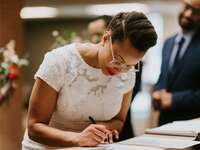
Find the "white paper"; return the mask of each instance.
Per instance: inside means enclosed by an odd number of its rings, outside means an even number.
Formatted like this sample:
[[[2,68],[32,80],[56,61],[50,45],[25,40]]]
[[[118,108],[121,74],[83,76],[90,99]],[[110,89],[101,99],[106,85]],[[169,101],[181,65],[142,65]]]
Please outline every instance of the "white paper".
[[[129,145],[116,144],[112,144],[108,146],[107,146],[106,150],[165,150],[161,148],[148,147],[144,146]]]
[[[176,121],[172,123],[169,123],[165,125],[155,128],[151,129],[147,129],[145,133],[154,134],[158,134],[171,135],[188,136],[195,137],[200,131],[200,119],[192,119],[194,120],[182,121]]]
[[[195,145],[200,144],[200,141],[183,140],[179,139],[175,139],[175,138],[173,139],[172,137],[168,138],[161,138],[158,136],[156,137],[155,135],[154,137],[150,136],[142,136],[134,138],[121,142],[118,142],[125,145],[132,145],[152,147],[163,148],[167,148],[182,149],[194,146]]]
[[[130,145],[114,144],[107,144],[109,145],[99,146],[101,147],[87,148],[80,148],[75,150],[163,150],[165,149],[150,147],[140,146]]]

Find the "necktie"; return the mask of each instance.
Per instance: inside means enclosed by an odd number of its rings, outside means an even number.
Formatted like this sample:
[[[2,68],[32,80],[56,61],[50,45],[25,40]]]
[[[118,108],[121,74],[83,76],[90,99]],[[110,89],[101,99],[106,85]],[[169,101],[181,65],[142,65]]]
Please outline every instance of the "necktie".
[[[168,80],[170,86],[171,84],[174,80],[176,78],[177,74],[180,70],[179,71],[180,67],[180,62],[181,58],[180,57],[180,53],[182,49],[183,45],[185,41],[186,40],[182,37],[180,41],[178,43],[177,52],[175,57],[174,62],[172,67],[169,71],[168,77],[169,81]]]
[[[180,53],[182,49],[183,45],[185,41],[184,37],[182,37],[180,41],[178,43],[178,47],[175,59],[174,58],[174,62],[172,68],[174,70],[176,70],[178,68],[181,58],[180,57]]]

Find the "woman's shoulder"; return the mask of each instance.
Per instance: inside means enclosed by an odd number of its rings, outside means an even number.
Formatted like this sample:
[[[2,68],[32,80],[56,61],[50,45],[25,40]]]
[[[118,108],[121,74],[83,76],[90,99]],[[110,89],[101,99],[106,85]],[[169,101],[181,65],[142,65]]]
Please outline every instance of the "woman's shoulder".
[[[131,90],[133,89],[131,88],[133,88],[135,84],[135,80],[136,76],[135,72],[134,72],[130,70],[131,71],[129,71],[126,73],[122,73],[117,76],[119,79],[120,84],[122,82],[124,85],[125,91],[127,92]]]
[[[64,57],[67,56],[65,57],[72,55],[72,52],[77,50],[76,49],[75,43],[70,43],[72,44],[68,44],[61,47],[59,47],[48,52],[47,54],[49,54],[59,57]]]
[[[46,53],[45,56],[46,58],[52,60],[50,61],[55,61],[59,63],[64,63],[72,61],[73,58],[74,60],[74,56],[78,55],[76,53],[78,52],[76,52],[77,50],[75,44],[76,43],[71,43],[73,44],[68,44],[64,46],[57,48],[54,49]]]
[[[118,76],[126,81],[127,80],[134,79],[136,75],[134,71],[130,70],[128,72],[119,74]]]
[[[72,63],[68,58],[70,54],[70,51],[73,51],[74,48],[72,44],[58,48],[54,49],[53,50],[46,53],[44,57],[43,61],[36,73],[34,78],[36,79],[38,77],[40,78],[52,87],[58,92],[63,85],[65,78],[66,70],[71,62],[73,65],[73,61]],[[70,61],[66,61],[66,60],[68,60]]]

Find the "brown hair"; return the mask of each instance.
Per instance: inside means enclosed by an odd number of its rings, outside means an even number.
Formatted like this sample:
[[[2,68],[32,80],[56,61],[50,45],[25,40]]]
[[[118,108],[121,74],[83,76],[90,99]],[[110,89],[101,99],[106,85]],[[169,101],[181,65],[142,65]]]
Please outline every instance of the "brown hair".
[[[113,17],[108,27],[108,30],[111,30],[112,35],[112,40],[113,42],[118,41],[123,41],[123,40],[128,38],[130,41],[133,47],[137,48],[138,50],[142,52],[146,52],[149,48],[155,45],[157,40],[157,35],[153,26],[146,16],[142,13],[133,11],[134,12],[129,12],[125,13],[125,12],[120,13]]]

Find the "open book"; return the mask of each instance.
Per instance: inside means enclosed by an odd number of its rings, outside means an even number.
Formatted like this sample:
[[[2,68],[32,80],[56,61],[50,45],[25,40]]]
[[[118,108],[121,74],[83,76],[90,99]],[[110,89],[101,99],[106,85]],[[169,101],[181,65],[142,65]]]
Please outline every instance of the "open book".
[[[172,123],[167,124],[160,127],[158,127],[151,129],[146,130],[145,134],[142,135],[138,137],[133,138],[123,141],[112,144],[99,145],[98,147],[89,148],[85,148],[73,149],[71,150],[161,150],[176,149],[187,150],[196,145],[200,145],[200,140],[198,140],[197,141],[200,130],[200,117],[199,119],[195,119],[186,121],[176,121]]]
[[[133,145],[138,146],[142,146],[160,149],[166,150],[167,149],[181,149],[181,150],[193,147],[194,146],[200,144],[200,141],[196,141],[188,139],[175,138],[175,137],[170,136],[166,136],[152,135],[144,134],[144,135],[137,137],[124,141],[117,143],[120,144],[124,145],[128,145],[132,146]]]
[[[158,127],[150,129],[147,129],[143,135],[124,141],[123,141],[118,144],[129,145],[133,145],[150,147],[154,148],[173,149],[186,149],[193,146],[200,144],[199,136],[200,130],[200,118],[197,118],[199,119],[195,119],[186,121],[176,121],[172,123],[169,123],[165,125]]]
[[[76,148],[72,149],[68,149],[71,150],[163,150],[165,149],[150,147],[140,146],[130,145],[114,144],[109,144],[105,145],[100,145],[99,147],[87,148],[80,148],[74,149]],[[65,150],[69,150],[67,149],[62,149]]]
[[[190,137],[194,139],[199,140],[200,136],[200,118],[197,118],[199,119],[195,119],[186,121],[177,121],[170,123],[167,124],[162,126],[150,129],[147,129],[145,132],[145,134],[153,134],[164,135],[179,136]]]

